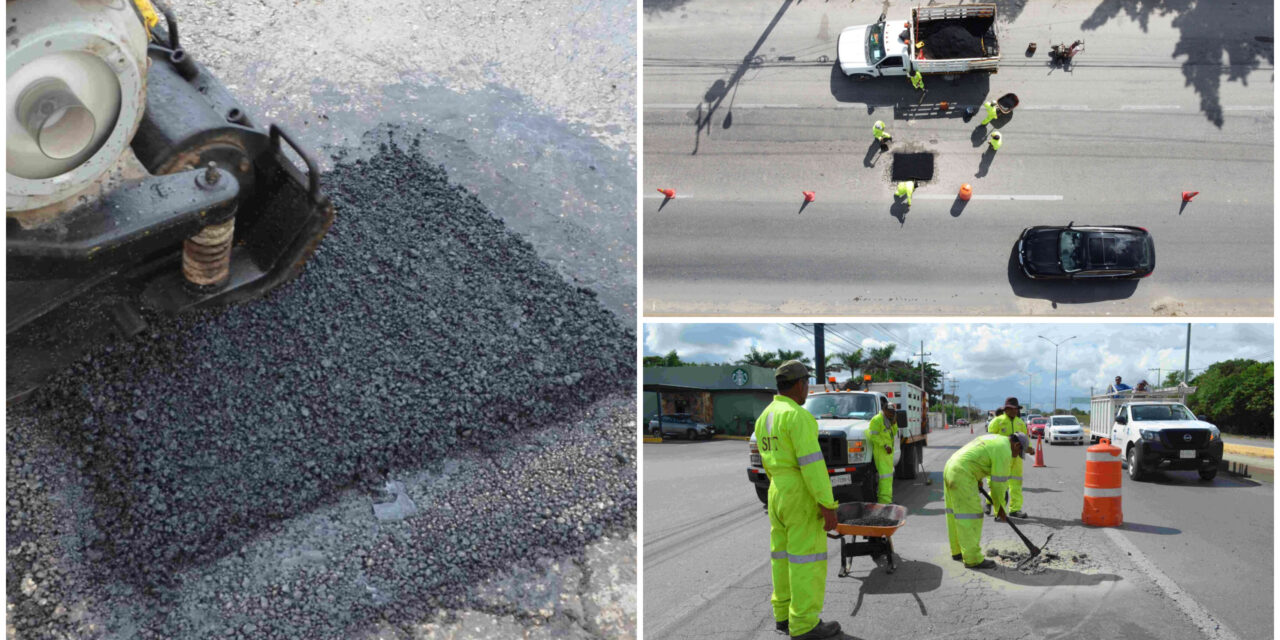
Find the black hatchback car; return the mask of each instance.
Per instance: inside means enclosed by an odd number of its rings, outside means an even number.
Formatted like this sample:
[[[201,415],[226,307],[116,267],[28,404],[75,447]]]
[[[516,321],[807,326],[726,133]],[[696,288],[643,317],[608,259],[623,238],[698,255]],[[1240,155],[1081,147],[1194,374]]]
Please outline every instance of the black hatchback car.
[[[1155,264],[1155,251],[1151,235],[1144,228],[1129,226],[1076,226],[1072,223],[1066,226],[1036,226],[1025,229],[1020,236],[1017,247],[1018,260],[1024,275],[1034,279],[1119,279],[1142,278],[1152,274]]]

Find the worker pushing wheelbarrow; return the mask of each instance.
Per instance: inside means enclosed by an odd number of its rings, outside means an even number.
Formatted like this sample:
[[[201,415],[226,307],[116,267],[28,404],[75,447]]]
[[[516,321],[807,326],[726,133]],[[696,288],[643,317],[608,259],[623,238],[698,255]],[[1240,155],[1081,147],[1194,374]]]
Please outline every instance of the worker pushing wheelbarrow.
[[[837,522],[835,533],[828,533],[829,538],[841,541],[841,570],[838,577],[847,577],[851,571],[852,558],[859,556],[884,557],[888,565],[887,572],[892,574],[896,569],[891,536],[906,522],[907,510],[902,505],[853,502],[841,504],[836,511]],[[860,542],[856,540],[860,536],[864,539]],[[846,541],[843,536],[851,536]]]
[[[985,118],[982,120],[981,125],[985,125],[997,119],[1001,116],[1008,116],[1019,103],[1019,99],[1017,95],[1013,93],[1007,93],[995,100],[989,100],[981,104],[981,108],[985,110],[986,114]],[[968,107],[966,110],[966,121],[978,112],[979,107]]]

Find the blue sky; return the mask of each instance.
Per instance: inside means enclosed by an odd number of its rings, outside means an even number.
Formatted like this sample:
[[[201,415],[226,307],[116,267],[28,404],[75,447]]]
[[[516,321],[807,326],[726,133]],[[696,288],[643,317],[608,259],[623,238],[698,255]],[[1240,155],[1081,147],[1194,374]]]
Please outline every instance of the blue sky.
[[[1024,405],[1049,410],[1054,395],[1054,347],[1040,335],[1058,342],[1075,335],[1058,349],[1058,406],[1065,407],[1071,397],[1088,397],[1091,387],[1100,391],[1118,374],[1131,386],[1144,379],[1152,382],[1173,369],[1181,370],[1185,359],[1186,323],[1033,323],[984,324],[980,323],[850,323],[827,325],[827,352],[851,351],[853,346],[867,349],[890,343],[899,345],[894,357],[913,361],[922,339],[929,358],[957,381],[962,402],[971,396],[973,406],[994,407],[1010,395],[1016,395]],[[644,355],[661,355],[675,349],[683,360],[695,362],[735,361],[752,348],[802,350],[812,358],[811,324],[646,323],[644,327]],[[1235,358],[1273,360],[1273,326],[1269,323],[1226,323],[1192,325],[1191,364],[1192,374],[1214,362]],[[1077,403],[1078,408],[1087,409],[1087,403]]]

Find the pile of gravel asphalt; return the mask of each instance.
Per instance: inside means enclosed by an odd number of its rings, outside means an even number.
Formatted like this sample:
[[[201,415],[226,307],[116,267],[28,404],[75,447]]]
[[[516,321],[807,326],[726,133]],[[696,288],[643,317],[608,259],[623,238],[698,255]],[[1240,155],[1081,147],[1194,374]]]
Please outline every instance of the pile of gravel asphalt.
[[[281,522],[324,504],[344,489],[379,485],[390,471],[423,468],[465,450],[498,456],[518,432],[549,427],[606,398],[633,394],[635,336],[599,305],[590,291],[569,285],[469,193],[448,183],[444,169],[424,162],[416,151],[388,141],[369,160],[338,161],[323,183],[337,207],[337,221],[300,278],[259,301],[222,310],[172,318],[153,317],[146,333],[85,358],[20,405],[9,408],[8,622],[24,637],[55,637],[76,627],[66,610],[71,594],[57,592],[71,555],[115,595],[144,594],[166,612],[175,605],[164,596],[181,590],[180,573],[227,557]],[[630,428],[597,435],[614,456],[563,460],[561,470],[523,481],[518,473],[496,472],[484,480],[510,484],[495,496],[457,506],[485,529],[451,528],[448,520],[405,534],[400,543],[419,552],[409,558],[390,551],[385,565],[370,564],[368,571],[401,575],[415,616],[427,605],[457,604],[474,582],[519,558],[571,554],[609,530],[635,526],[635,465]],[[92,513],[75,522],[50,520],[68,494],[43,495],[50,480],[24,435],[39,431],[70,457]],[[85,548],[59,550],[42,528],[75,527]]]

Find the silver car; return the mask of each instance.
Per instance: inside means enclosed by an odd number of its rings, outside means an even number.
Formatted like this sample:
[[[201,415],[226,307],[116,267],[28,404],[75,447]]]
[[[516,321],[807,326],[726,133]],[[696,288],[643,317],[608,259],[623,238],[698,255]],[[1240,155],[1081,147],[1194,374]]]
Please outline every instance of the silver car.
[[[690,414],[683,413],[679,414],[669,414],[653,419],[649,423],[650,434],[663,438],[672,437],[680,437],[691,440],[696,439],[709,439],[715,434],[715,428],[711,425],[694,420]]]

